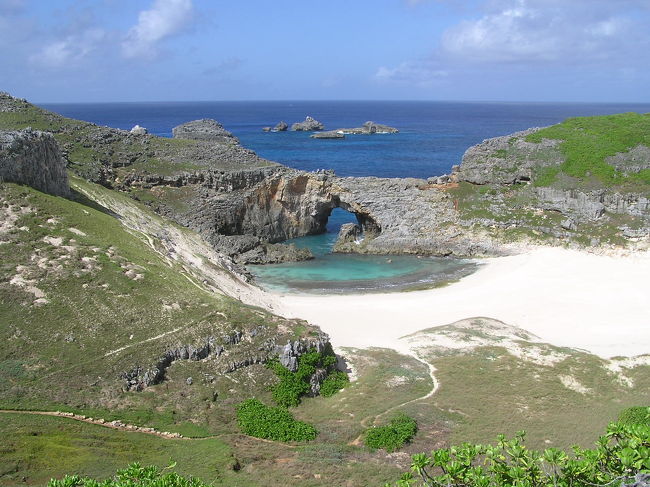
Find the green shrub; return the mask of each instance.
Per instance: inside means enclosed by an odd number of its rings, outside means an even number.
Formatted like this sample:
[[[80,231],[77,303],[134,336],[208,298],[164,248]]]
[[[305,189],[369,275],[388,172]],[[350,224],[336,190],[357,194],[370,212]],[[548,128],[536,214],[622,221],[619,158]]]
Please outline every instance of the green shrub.
[[[643,425],[650,426],[650,407],[637,406],[635,407],[631,407],[626,409],[621,412],[618,419],[619,423],[622,423],[628,425]]]
[[[611,487],[634,483],[634,477],[640,473],[650,474],[650,428],[646,425],[631,425],[616,423],[609,425],[606,434],[597,441],[595,450],[573,447],[571,454],[553,447],[542,451],[529,450],[524,443],[525,433],[521,432],[509,441],[501,434],[495,445],[480,445],[467,443],[449,448],[436,450],[429,455],[422,453],[412,456],[411,471],[405,473],[395,485],[399,487],[494,487],[498,486],[533,487]]]
[[[270,407],[265,405],[256,399],[249,399],[244,401],[237,406],[237,418],[239,426],[243,433],[259,438],[269,439],[277,441],[306,441],[313,440],[318,434],[317,430],[311,425],[294,419],[292,415],[284,408],[280,407]]]
[[[320,395],[327,397],[331,396],[349,384],[349,378],[347,374],[341,371],[334,371],[328,375],[321,385],[320,391]]]
[[[404,414],[400,413],[385,426],[371,428],[366,432],[365,441],[366,446],[374,449],[378,449],[382,448],[389,452],[392,452],[399,449],[412,439],[415,435],[417,431],[417,424],[415,420],[409,417]]]
[[[322,369],[329,370],[336,364],[336,357],[331,350],[321,354],[313,349],[299,357],[297,370],[292,372],[284,367],[277,361],[272,361],[268,366],[276,373],[280,380],[280,382],[272,388],[273,398],[278,405],[285,407],[297,406],[300,402],[301,397],[310,392],[310,379],[317,369]],[[335,386],[333,384],[328,386],[328,390]],[[330,395],[339,389],[334,389]]]
[[[53,479],[48,483],[48,487],[207,487],[207,485],[195,478],[186,478],[172,472],[163,474],[161,470],[155,466],[142,467],[138,463],[134,463],[122,470],[118,470],[115,477],[100,482],[91,478],[74,475],[68,475],[60,480]]]

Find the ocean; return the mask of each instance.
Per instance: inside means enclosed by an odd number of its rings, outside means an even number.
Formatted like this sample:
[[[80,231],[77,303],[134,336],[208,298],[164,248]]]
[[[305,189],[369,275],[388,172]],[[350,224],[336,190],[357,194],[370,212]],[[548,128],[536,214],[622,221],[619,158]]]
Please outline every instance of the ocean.
[[[412,177],[424,178],[449,173],[453,164],[459,164],[465,149],[485,139],[529,128],[555,124],[569,117],[613,114],[632,111],[644,113],[650,112],[650,104],[527,103],[399,101],[259,101],[255,102],[185,102],[40,104],[45,108],[69,117],[127,130],[137,124],[147,128],[152,134],[170,138],[173,126],[199,118],[213,118],[238,137],[244,146],[254,150],[262,157],[302,170],[331,169],[341,176]],[[325,293],[410,289],[454,280],[476,269],[477,264],[472,261],[401,256],[391,257],[334,255],[329,252],[342,223],[355,220],[352,214],[337,209],[330,218],[326,234],[295,239],[292,243],[310,248],[317,258],[309,262],[249,267],[262,286],[278,292]],[[272,126],[282,120],[290,124],[304,119],[308,115],[322,122],[326,129],[356,127],[369,120],[398,128],[400,133],[365,136],[349,136],[343,140],[312,139],[303,132],[264,133],[261,127]]]

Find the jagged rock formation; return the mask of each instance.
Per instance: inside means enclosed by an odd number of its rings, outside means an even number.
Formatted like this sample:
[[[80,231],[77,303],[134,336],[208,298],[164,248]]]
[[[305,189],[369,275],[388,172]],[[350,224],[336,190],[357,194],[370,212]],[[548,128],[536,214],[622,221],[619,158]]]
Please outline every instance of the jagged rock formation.
[[[310,116],[307,116],[305,121],[295,123],[291,125],[291,131],[319,131],[324,129],[324,125]]]
[[[230,132],[225,129],[220,123],[212,119],[201,119],[182,124],[173,128],[172,131],[174,138],[206,141],[215,142],[221,144],[239,144],[239,140]]]
[[[26,129],[21,131],[0,131],[0,180],[24,184],[31,186],[41,191],[60,196],[70,196],[70,191],[66,169],[66,165],[58,146],[51,134]]]
[[[138,365],[120,374],[124,391],[141,391],[148,387],[162,383],[165,379],[166,370],[175,362],[181,360],[200,361],[211,360],[214,373],[228,374],[245,367],[257,364],[263,364],[272,359],[278,358],[281,364],[294,373],[297,369],[300,356],[313,349],[320,353],[332,350],[328,335],[320,333],[316,337],[290,341],[284,346],[276,344],[276,337],[264,335],[264,330],[255,329],[247,333],[239,329],[220,337],[208,336],[194,345],[186,344],[166,349],[154,364],[147,366]],[[312,391],[317,395],[320,388],[320,384],[327,375],[327,371],[319,370],[313,379]],[[256,350],[239,346],[243,342],[258,344]],[[239,348],[244,348],[243,352]]]

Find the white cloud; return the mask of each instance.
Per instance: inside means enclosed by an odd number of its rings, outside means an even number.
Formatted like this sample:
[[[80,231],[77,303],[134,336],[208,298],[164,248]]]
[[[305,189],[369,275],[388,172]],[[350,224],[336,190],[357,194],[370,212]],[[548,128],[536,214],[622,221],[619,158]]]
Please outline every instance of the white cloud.
[[[88,29],[77,35],[71,35],[62,40],[53,41],[48,43],[37,52],[31,55],[29,59],[34,64],[40,65],[53,68],[67,67],[82,60],[94,51],[104,42],[106,35],[104,30],[97,28]]]
[[[404,62],[393,68],[383,66],[379,68],[375,74],[375,78],[380,81],[389,81],[414,83],[423,86],[427,86],[448,76],[449,72],[438,67],[430,61],[421,60],[423,61],[414,61]]]
[[[576,0],[561,3],[555,0],[512,0],[503,3],[500,8],[475,20],[466,20],[446,31],[442,37],[441,48],[444,53],[470,61],[501,62],[519,62],[588,61],[592,59],[602,59],[613,51],[631,47],[628,38],[632,22],[615,11],[594,0]]]
[[[477,16],[463,19],[442,34],[437,46],[432,46],[432,53],[424,60],[408,60],[394,67],[380,67],[375,76],[379,79],[410,82],[417,84],[475,67],[486,66],[505,70],[508,65],[517,65],[523,69],[534,70],[555,67],[570,69],[580,66],[598,67],[606,65],[620,70],[647,61],[650,53],[650,39],[647,34],[647,27],[650,16],[650,0],[486,0]]]
[[[151,9],[139,12],[138,23],[130,29],[122,45],[123,56],[130,58],[143,57],[156,57],[159,42],[183,31],[190,23],[193,17],[193,9],[192,0],[155,0]]]

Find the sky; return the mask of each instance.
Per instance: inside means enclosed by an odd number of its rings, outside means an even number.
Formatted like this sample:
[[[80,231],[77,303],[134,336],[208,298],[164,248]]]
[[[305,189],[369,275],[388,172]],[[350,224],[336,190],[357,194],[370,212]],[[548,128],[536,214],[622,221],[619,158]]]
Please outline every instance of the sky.
[[[304,0],[0,0],[0,90],[38,102],[259,100],[391,100],[650,102],[650,0],[333,0],[316,2]]]

